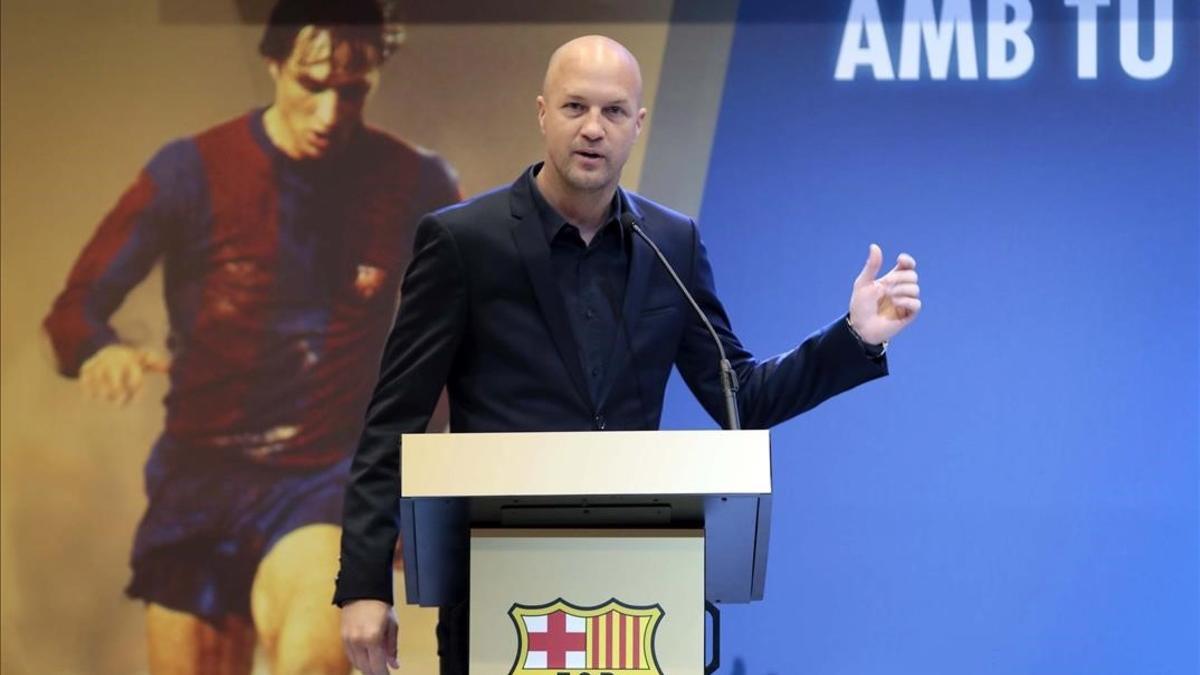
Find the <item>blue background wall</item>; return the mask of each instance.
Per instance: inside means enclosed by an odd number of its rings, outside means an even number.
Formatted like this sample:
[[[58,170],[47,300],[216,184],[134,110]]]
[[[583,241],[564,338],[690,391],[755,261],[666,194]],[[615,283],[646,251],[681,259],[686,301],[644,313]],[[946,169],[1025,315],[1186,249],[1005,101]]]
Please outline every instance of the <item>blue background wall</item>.
[[[1196,2],[1175,2],[1174,67],[1160,80],[1134,81],[1118,65],[1116,6],[1100,9],[1098,79],[1077,79],[1075,14],[1057,2],[1034,2],[1034,66],[1013,81],[957,80],[936,81],[876,82],[864,68],[853,82],[833,80],[848,2],[775,4],[746,0],[741,7],[700,219],[719,285],[742,341],[762,356],[781,351],[842,313],[870,241],[882,244],[888,270],[902,249],[917,257],[925,310],[891,346],[891,377],[848,393],[774,431],[776,503],[766,602],[725,608],[725,673],[1197,673],[1200,626],[1200,427],[1200,84]],[[668,395],[666,427],[712,426],[677,380]],[[901,2],[881,2],[893,65],[898,60]],[[977,21],[976,50],[984,77],[985,31]]]

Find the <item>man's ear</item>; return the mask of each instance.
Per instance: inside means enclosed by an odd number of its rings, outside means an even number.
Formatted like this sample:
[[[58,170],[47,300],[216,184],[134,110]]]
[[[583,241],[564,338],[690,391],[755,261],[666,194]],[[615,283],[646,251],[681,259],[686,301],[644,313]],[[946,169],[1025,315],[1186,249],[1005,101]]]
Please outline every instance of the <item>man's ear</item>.
[[[640,108],[636,114],[635,125],[637,136],[640,136],[647,113],[647,108]]]
[[[541,94],[536,99],[538,124],[543,136],[545,132],[544,119],[547,112],[545,99]]]
[[[273,81],[277,82],[280,76],[281,68],[281,63],[273,59],[267,59],[267,64],[268,72]]]

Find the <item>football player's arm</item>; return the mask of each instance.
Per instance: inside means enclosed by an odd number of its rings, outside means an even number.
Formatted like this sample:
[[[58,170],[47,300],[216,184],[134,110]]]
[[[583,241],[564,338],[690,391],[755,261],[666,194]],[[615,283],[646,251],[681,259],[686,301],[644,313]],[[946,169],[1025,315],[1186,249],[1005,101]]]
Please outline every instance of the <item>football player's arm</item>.
[[[89,396],[122,403],[126,402],[140,389],[145,372],[165,372],[169,364],[165,356],[152,350],[124,345],[108,321],[131,289],[143,280],[163,252],[166,204],[164,192],[148,170],[143,170],[101,222],[73,265],[63,289],[42,323],[53,347],[59,373],[69,377],[78,377]]]

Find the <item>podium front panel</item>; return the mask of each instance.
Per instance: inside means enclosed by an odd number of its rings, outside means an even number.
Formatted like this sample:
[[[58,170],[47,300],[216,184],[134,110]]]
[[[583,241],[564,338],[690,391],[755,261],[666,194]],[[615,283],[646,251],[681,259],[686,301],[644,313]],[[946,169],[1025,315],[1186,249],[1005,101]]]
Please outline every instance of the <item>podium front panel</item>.
[[[475,530],[471,538],[470,649],[472,673],[513,673],[527,675],[550,673],[701,673],[704,668],[703,533],[697,530]]]

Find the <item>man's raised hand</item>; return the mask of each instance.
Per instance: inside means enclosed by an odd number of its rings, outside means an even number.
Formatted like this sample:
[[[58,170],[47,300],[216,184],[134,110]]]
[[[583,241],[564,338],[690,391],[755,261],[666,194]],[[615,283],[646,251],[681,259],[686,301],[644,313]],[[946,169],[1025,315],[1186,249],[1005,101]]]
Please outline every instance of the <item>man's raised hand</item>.
[[[850,304],[850,324],[865,343],[877,345],[889,340],[914,320],[921,309],[920,292],[915,260],[905,252],[897,257],[896,265],[884,276],[876,278],[881,268],[883,257],[880,247],[871,243],[867,260],[862,270],[854,282]]]

